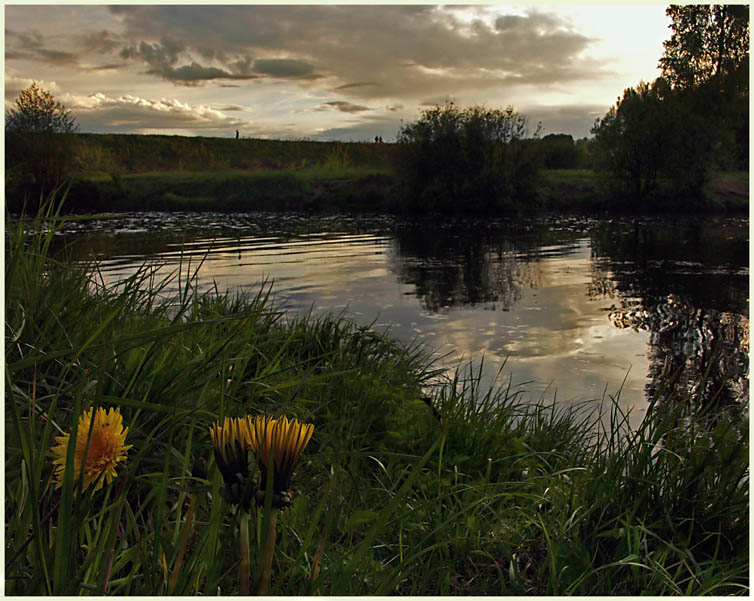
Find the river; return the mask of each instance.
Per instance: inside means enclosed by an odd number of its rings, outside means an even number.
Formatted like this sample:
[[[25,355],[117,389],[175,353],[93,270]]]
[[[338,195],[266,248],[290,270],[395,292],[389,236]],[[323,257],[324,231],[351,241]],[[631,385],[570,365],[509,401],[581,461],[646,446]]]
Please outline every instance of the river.
[[[276,306],[292,314],[338,312],[361,324],[387,330],[402,341],[426,343],[435,350],[439,364],[452,367],[462,361],[483,362],[487,381],[503,366],[501,378],[530,399],[574,403],[618,396],[622,409],[631,411],[633,424],[641,418],[650,398],[669,383],[679,399],[692,398],[701,405],[716,397],[729,409],[748,405],[749,292],[749,227],[747,218],[697,217],[624,217],[611,219],[559,216],[506,219],[457,219],[411,220],[387,217],[319,217],[285,214],[190,214],[134,213],[122,217],[68,224],[60,234],[78,258],[96,258],[103,278],[110,283],[129,275],[146,261],[160,264],[160,273],[196,271],[196,286],[257,292],[264,280],[272,283]]]

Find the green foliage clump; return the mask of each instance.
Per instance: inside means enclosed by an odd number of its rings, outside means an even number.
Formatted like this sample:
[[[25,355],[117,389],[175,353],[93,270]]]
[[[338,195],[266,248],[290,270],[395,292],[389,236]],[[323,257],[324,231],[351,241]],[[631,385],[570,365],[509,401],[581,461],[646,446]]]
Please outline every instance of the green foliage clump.
[[[398,147],[396,155],[396,168],[407,189],[406,203],[411,210],[427,211],[473,212],[513,206],[532,197],[539,165],[533,140],[539,136],[539,127],[529,139],[527,119],[509,107],[504,110],[492,110],[477,106],[464,109],[450,103],[424,111],[418,121],[403,126],[398,135]]]

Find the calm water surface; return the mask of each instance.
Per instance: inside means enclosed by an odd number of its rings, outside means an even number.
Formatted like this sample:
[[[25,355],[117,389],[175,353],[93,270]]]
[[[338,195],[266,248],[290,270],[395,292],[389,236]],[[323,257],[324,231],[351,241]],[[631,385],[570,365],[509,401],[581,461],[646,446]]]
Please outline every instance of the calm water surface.
[[[560,217],[507,220],[410,221],[388,218],[313,217],[270,214],[219,215],[140,213],[121,218],[70,225],[62,235],[72,241],[79,256],[96,257],[108,283],[129,275],[146,261],[158,262],[166,274],[180,266],[198,269],[198,286],[258,292],[262,281],[272,280],[277,306],[295,314],[340,312],[362,325],[372,324],[403,340],[424,342],[436,350],[442,365],[455,366],[462,360],[483,361],[487,381],[505,361],[503,376],[530,398],[573,402],[598,399],[621,390],[619,402],[639,420],[650,397],[675,374],[675,389],[686,395],[697,391],[702,399],[718,394],[728,406],[743,406],[748,400],[749,286],[749,225],[745,218],[626,218],[606,220]],[[701,377],[710,366],[708,379]]]

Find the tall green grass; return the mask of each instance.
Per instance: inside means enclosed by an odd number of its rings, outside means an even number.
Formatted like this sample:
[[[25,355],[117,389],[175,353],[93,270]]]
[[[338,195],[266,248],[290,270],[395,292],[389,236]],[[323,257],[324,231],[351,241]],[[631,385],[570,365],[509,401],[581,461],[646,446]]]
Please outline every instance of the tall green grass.
[[[254,297],[194,289],[191,273],[160,280],[148,265],[114,288],[103,287],[95,265],[72,264],[55,244],[54,230],[62,221],[52,203],[32,220],[9,221],[6,239],[6,403],[5,420],[6,594],[216,595],[238,593],[237,521],[221,494],[222,480],[214,464],[207,428],[218,418],[253,413],[285,413],[316,425],[292,484],[299,489],[292,508],[281,512],[271,586],[272,594],[354,595],[359,594],[748,594],[748,427],[717,416],[697,417],[678,399],[657,398],[639,429],[630,430],[616,403],[587,415],[542,402],[531,406],[502,380],[490,389],[481,387],[480,372],[462,366],[448,375],[435,368],[430,350],[406,345],[335,316],[290,318],[277,310],[266,285]],[[77,492],[72,478],[54,490],[50,452],[55,436],[68,431],[89,406],[119,407],[128,429],[129,458],[116,481],[96,492]],[[261,516],[251,513],[252,566],[257,565],[264,539]],[[178,280],[179,294],[167,295]]]

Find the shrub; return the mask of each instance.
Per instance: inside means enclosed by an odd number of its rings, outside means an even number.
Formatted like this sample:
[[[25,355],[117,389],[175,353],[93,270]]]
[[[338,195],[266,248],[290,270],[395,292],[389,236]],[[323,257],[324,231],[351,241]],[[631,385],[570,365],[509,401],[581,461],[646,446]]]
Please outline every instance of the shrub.
[[[419,210],[458,211],[485,211],[505,207],[532,195],[534,180],[539,168],[536,148],[527,137],[528,131],[527,120],[510,106],[504,110],[494,110],[476,106],[464,109],[450,103],[424,111],[418,121],[403,126],[398,135],[397,169],[408,192],[410,206]],[[539,137],[539,126],[531,138]]]

